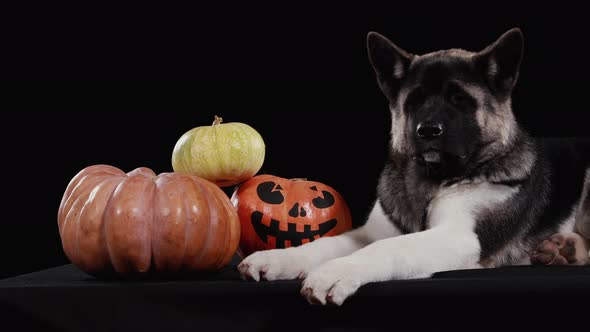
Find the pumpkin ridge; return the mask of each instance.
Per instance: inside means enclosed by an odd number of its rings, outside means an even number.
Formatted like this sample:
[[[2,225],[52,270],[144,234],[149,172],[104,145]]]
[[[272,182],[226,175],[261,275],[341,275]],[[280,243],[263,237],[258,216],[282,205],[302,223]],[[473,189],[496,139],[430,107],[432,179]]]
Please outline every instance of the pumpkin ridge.
[[[229,264],[234,255],[235,254],[239,244],[240,235],[241,231],[241,227],[237,210],[232,204],[230,200],[223,200],[224,205],[226,206],[226,210],[228,214],[227,224],[228,222],[230,229],[228,245],[230,250],[228,250],[225,258],[221,265]]]
[[[117,184],[109,195],[109,197],[106,202],[105,207],[103,214],[102,229],[104,235],[107,251],[109,257],[109,261],[116,272],[116,269],[114,263],[114,259],[108,235],[106,229],[108,224],[110,224],[109,220],[106,216],[108,215],[108,210],[111,206],[114,194],[118,190],[119,190],[123,183],[127,180],[128,176],[126,174],[121,183]]]
[[[189,204],[189,201],[185,199],[182,204],[184,212],[183,214],[184,218],[184,230],[183,251],[181,261],[181,269],[186,269],[186,265],[188,246],[188,237],[189,225],[188,218],[190,211],[188,204]],[[187,196],[187,182],[182,180],[182,196],[185,197]]]
[[[156,216],[156,212],[155,210],[156,206],[155,201],[156,203],[156,197],[158,194],[156,181],[158,178],[158,176],[154,174],[154,176],[150,177],[150,180],[153,184],[151,196],[151,200],[148,205],[150,208],[151,212],[148,219],[147,224],[147,236],[150,238],[146,241],[148,242],[150,247],[149,250],[149,260],[147,268],[144,272],[148,272],[155,268],[154,255],[153,237],[154,227],[154,220]]]
[[[60,235],[65,237],[68,239],[64,244],[62,241],[62,246],[67,256],[73,261],[77,261],[79,255],[75,249],[77,248],[77,235],[80,217],[82,208],[90,193],[91,189],[95,187],[100,180],[106,178],[107,175],[102,175],[99,177],[90,177],[87,175],[78,184],[76,188],[72,192],[70,197],[71,197],[65,205],[67,212],[63,220]],[[71,217],[71,213],[79,213],[75,217]],[[72,240],[69,236],[70,231],[74,237]],[[74,231],[69,230],[68,227],[74,227]],[[75,197],[74,193],[77,194]]]
[[[214,139],[214,144],[213,142],[214,150],[215,151],[219,151],[221,150],[218,131],[219,126],[213,126],[210,131],[211,135]],[[232,163],[227,160],[229,153],[221,153],[220,155],[221,161],[219,166],[222,171],[223,174],[226,175],[229,173],[227,169],[227,165]],[[211,178],[211,177],[210,173],[207,178]],[[223,125],[226,126],[226,124]],[[228,142],[223,142],[226,143]]]
[[[261,136],[251,127],[246,124],[240,123],[231,123],[233,130],[237,136],[235,140],[239,146],[238,151],[231,154],[239,154],[239,164],[240,174],[233,174],[232,182],[242,178],[250,178],[255,175],[257,170],[251,164],[258,160],[259,156],[256,149],[252,145],[256,140],[251,140],[250,135],[258,134],[260,140],[262,140]],[[264,152],[265,148],[261,150]],[[252,156],[249,158],[245,156]]]
[[[92,263],[87,261],[88,257],[84,257],[84,252],[81,248],[80,244],[82,237],[80,237],[80,233],[83,227],[88,222],[87,219],[82,219],[83,216],[86,216],[86,210],[92,208],[96,208],[96,206],[99,202],[95,198],[100,195],[99,191],[105,191],[110,184],[119,181],[119,182],[123,180],[122,178],[113,176],[104,179],[100,182],[91,190],[85,203],[80,212],[77,230],[76,241],[76,251],[79,253],[82,264],[87,270]],[[97,209],[101,216],[96,218],[100,220],[99,230],[100,228],[99,237],[100,245],[103,250],[106,250],[106,244],[102,230],[104,222],[103,218],[104,216],[104,205],[101,209]],[[112,192],[107,195],[110,197],[116,185],[110,187]],[[103,256],[108,256],[108,253],[102,252]],[[106,262],[110,265],[110,259]]]
[[[216,233],[221,233],[223,237],[218,243],[222,248],[222,250],[218,250],[216,255],[211,260],[211,264],[217,268],[220,264],[220,259],[223,260],[224,255],[223,251],[228,249],[226,247],[227,233],[228,233],[227,229],[228,225],[224,221],[225,219],[220,215],[220,211],[215,208],[217,220],[216,227],[217,225]],[[223,207],[219,200],[218,193],[214,190],[218,187],[214,188],[211,186],[216,186],[215,184],[207,182],[202,182],[204,186],[211,188],[212,194],[208,198],[208,202],[210,205],[213,200],[214,205]],[[223,228],[223,232],[219,230]]]
[[[186,254],[186,205],[184,185],[185,181],[179,177],[171,176],[169,172],[159,175],[155,182],[155,188],[154,201],[151,206],[153,211],[152,217],[151,236],[151,252],[155,269],[167,271],[167,269],[177,270],[182,268],[185,252]],[[175,235],[183,231],[179,232],[178,222],[182,222],[184,236],[182,236],[182,245],[178,246],[177,238]],[[163,207],[169,208],[168,215],[163,215],[161,212]],[[170,198],[171,190],[175,192],[175,199],[171,201]],[[170,261],[168,266],[158,266],[164,262]],[[178,208],[181,209],[180,214],[176,213]]]
[[[234,208],[228,201],[221,198],[220,195],[226,195],[215,184],[208,182],[207,185],[211,187],[211,190],[215,191],[217,195],[214,195],[218,205],[221,207],[224,214],[223,218],[219,219],[224,223],[223,239],[221,243],[223,246],[223,250],[219,251],[219,257],[215,261],[215,265],[218,269],[228,263],[224,262],[231,258],[234,253],[230,251],[232,243],[232,227],[235,221],[231,213]]]
[[[75,239],[75,250],[77,253],[81,253],[80,244],[80,236],[79,238],[80,229],[82,226],[83,221],[82,220],[82,216],[84,216],[86,212],[86,209],[90,207],[93,202],[93,198],[96,196],[96,192],[102,189],[102,185],[107,182],[112,181],[112,178],[105,178],[95,185],[90,191],[83,206],[80,210],[77,223]],[[83,255],[79,254],[81,262],[79,263],[86,268],[88,263],[84,260]]]
[[[112,263],[112,257],[111,257],[108,249],[107,238],[105,232],[105,225],[106,221],[105,220],[106,208],[115,190],[118,186],[125,178],[121,176],[119,176],[109,180],[113,182],[119,181],[117,184],[112,186],[110,190],[102,208],[100,209],[101,213],[100,218],[100,224],[98,232],[102,235],[100,236],[101,240],[101,246],[104,252],[102,253],[108,257],[107,262],[107,268],[110,272],[114,270],[114,267]]]
[[[223,214],[221,220],[223,224],[223,239],[221,243],[223,250],[220,250],[218,257],[215,262],[216,264],[216,270],[228,264],[231,260],[236,250],[239,239],[239,221],[237,218],[237,212],[223,191],[213,183],[205,180],[200,181],[206,181],[207,184],[215,194],[215,198]]]
[[[213,194],[214,199],[218,208],[220,208],[215,210],[221,212],[218,216],[218,220],[220,221],[218,231],[222,233],[223,237],[220,241],[220,245],[223,249],[217,251],[217,255],[213,261],[214,263],[215,269],[218,269],[224,265],[223,263],[230,245],[231,233],[231,217],[228,210],[224,200],[222,200],[220,196],[225,194],[217,185],[211,182],[206,182],[206,185],[210,187]]]
[[[186,222],[186,232],[189,232],[190,236],[190,242],[187,236],[187,250],[184,264],[192,269],[194,265],[198,265],[198,261],[203,254],[207,239],[200,228],[208,227],[208,221],[210,218],[210,213],[209,208],[204,206],[205,196],[196,183],[192,176],[186,175],[182,175],[186,182],[186,188],[191,190],[187,190],[187,196],[195,200],[194,204],[198,204],[197,206],[199,210],[198,213],[193,213],[191,204],[188,209],[189,213],[187,216],[194,218],[194,222]],[[194,236],[199,236],[202,238],[198,241],[194,241]],[[186,199],[185,204],[191,203],[190,199]]]
[[[80,209],[78,209],[78,206],[83,199],[82,194],[75,199],[70,208],[64,220],[62,231],[64,236],[68,238],[67,244],[63,242],[63,247],[64,251],[70,260],[75,264],[79,263],[78,260],[78,254],[75,249],[77,245],[77,232],[80,215]],[[73,226],[73,231],[69,230],[68,227],[72,228]],[[73,240],[70,236],[70,233],[74,238]],[[70,215],[77,213],[77,215],[73,216]],[[75,221],[71,220],[75,218]]]
[[[195,186],[201,195],[206,200],[207,204],[206,204],[209,215],[210,222],[207,224],[207,231],[206,229],[207,235],[203,245],[201,251],[197,257],[195,257],[195,262],[198,266],[202,266],[202,260],[209,248],[212,232],[212,227],[213,222],[211,222],[213,218],[211,213],[213,209],[211,207],[210,199],[206,194],[206,190],[202,187],[198,180],[195,179],[193,182]]]
[[[151,257],[152,253],[151,242],[151,227],[153,216],[153,209],[145,209],[146,201],[151,200],[149,203],[153,204],[153,200],[155,184],[151,178],[142,173],[134,173],[120,183],[114,191],[109,202],[109,208],[114,208],[111,204],[116,196],[122,201],[116,203],[123,204],[124,215],[117,214],[117,222],[113,224],[112,218],[105,228],[111,230],[106,232],[107,238],[114,237],[114,239],[107,240],[110,253],[115,270],[119,272],[135,274],[148,272],[151,264]],[[141,220],[141,216],[136,215],[129,210],[130,205],[129,201],[134,204],[140,204],[140,208],[146,213],[152,212],[147,220]],[[143,190],[136,193],[130,194],[130,190],[137,190],[136,181],[143,182],[144,187],[137,186]],[[132,232],[138,229],[138,224],[143,226],[144,231],[137,234]],[[107,217],[112,210],[108,209],[104,213]],[[143,260],[145,254],[149,254],[147,262]],[[151,193],[146,191],[147,187],[151,187]],[[125,238],[125,235],[131,235],[130,238]],[[120,241],[122,237],[126,240]],[[111,242],[114,240],[118,241],[115,243]],[[150,198],[145,197],[151,194]],[[132,233],[127,233],[131,229]],[[121,252],[122,248],[126,252]],[[142,264],[148,264],[143,267]],[[120,196],[116,194],[120,192]],[[138,206],[131,206],[133,208]]]
[[[79,195],[83,194],[84,186],[87,186],[89,181],[92,181],[93,177],[90,176],[95,176],[97,175],[89,173],[84,175],[78,182],[69,194],[69,196],[65,200],[63,206],[59,211],[62,211],[61,216],[58,211],[58,225],[60,228],[60,235],[66,220],[67,215],[75,202],[75,200],[79,198]],[[67,211],[65,218],[62,212]],[[60,216],[64,217],[60,222]]]
[[[58,223],[63,215],[66,200],[70,198],[72,193],[81,180],[89,175],[93,175],[96,173],[100,172],[110,173],[114,175],[125,174],[121,170],[115,167],[108,165],[100,164],[96,165],[90,166],[78,172],[69,182],[66,188],[66,190],[61,200],[58,212]],[[107,170],[113,171],[109,172]]]
[[[148,205],[152,209],[145,209],[151,211],[146,222],[147,226],[146,225],[147,230],[146,235],[148,238],[145,242],[150,245],[148,250],[149,254],[149,259],[147,263],[146,271],[139,271],[142,272],[149,272],[153,267],[152,262],[153,264],[153,247],[152,243],[153,233],[153,227],[155,215],[154,206],[155,206],[156,190],[156,185],[153,176],[147,176],[152,186],[150,201]]]

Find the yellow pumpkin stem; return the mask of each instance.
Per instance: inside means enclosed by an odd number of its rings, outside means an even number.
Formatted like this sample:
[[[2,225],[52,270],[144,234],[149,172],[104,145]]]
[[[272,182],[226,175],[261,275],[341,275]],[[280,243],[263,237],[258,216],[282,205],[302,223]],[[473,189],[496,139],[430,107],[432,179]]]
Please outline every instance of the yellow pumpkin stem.
[[[223,120],[222,118],[216,115],[215,116],[214,121],[212,125],[213,126],[221,124]]]

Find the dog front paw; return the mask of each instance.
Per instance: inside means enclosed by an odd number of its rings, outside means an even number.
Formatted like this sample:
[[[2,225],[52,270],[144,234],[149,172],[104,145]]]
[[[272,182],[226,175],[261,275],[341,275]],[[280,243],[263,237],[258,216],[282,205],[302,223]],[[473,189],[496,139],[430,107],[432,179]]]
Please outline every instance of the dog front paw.
[[[311,304],[330,304],[341,305],[345,300],[356,292],[360,286],[364,283],[362,279],[362,268],[349,257],[343,257],[328,262],[311,271],[303,283],[301,293]]]
[[[588,253],[588,248],[586,245],[586,240],[576,233],[570,233],[562,234],[558,233],[553,235],[548,239],[543,241],[536,249],[530,257],[532,264],[543,265],[583,265],[587,264],[589,260]]]
[[[238,265],[238,269],[243,279],[259,281],[262,280],[272,281],[277,280],[286,280],[299,278],[301,279],[305,277],[308,271],[312,266],[312,260],[299,253],[297,253],[293,247],[288,249],[275,249],[255,252],[247,257]]]

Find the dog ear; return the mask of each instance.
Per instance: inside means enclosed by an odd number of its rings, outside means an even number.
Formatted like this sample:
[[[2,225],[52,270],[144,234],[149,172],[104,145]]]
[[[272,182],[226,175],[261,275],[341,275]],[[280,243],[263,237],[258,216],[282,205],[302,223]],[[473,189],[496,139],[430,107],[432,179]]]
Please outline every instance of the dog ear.
[[[375,32],[369,32],[367,36],[367,49],[370,62],[376,74],[379,85],[384,94],[393,102],[397,95],[403,79],[406,74],[413,57],[412,55],[398,47],[385,37]]]
[[[510,95],[518,79],[519,69],[523,53],[523,35],[520,29],[514,28],[504,34],[496,41],[474,56],[475,65],[485,77],[490,87],[495,94],[506,97]]]

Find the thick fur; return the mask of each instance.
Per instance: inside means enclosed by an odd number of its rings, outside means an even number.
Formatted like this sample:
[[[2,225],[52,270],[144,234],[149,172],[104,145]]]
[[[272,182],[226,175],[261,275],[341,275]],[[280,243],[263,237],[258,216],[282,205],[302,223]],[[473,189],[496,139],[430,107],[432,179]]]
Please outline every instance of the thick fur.
[[[570,234],[576,229],[581,235],[590,236],[590,140],[558,139],[535,140],[519,127],[512,112],[510,96],[517,81],[523,49],[523,39],[520,30],[514,28],[481,52],[475,53],[454,49],[417,56],[404,51],[379,34],[368,34],[368,53],[380,88],[388,100],[392,117],[392,131],[389,157],[379,180],[378,197],[365,225],[340,236],[320,239],[296,248],[273,250],[254,253],[238,266],[245,279],[266,280],[305,278],[301,292],[311,303],[333,303],[339,305],[365,283],[386,280],[428,277],[437,271],[531,263],[529,257],[538,246],[555,233]]]
[[[590,170],[587,170],[584,185],[584,189],[582,194],[581,201],[577,214],[576,219],[576,229],[581,235],[587,239],[590,239]]]

